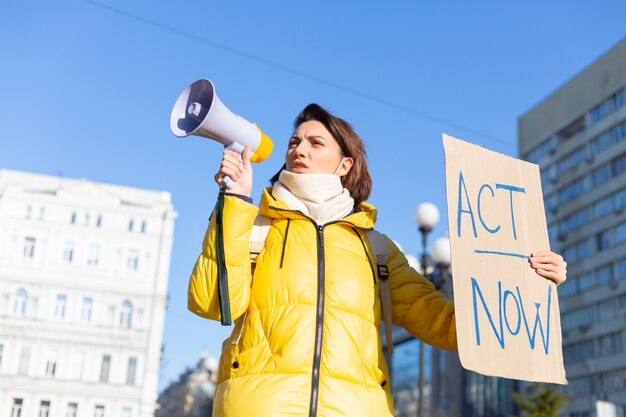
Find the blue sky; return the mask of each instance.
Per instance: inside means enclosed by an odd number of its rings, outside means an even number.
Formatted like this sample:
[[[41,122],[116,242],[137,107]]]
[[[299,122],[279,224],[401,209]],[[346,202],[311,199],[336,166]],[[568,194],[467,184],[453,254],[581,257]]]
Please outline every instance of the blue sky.
[[[441,133],[446,133],[512,156],[517,156],[517,118],[625,37],[626,3],[622,1],[424,2],[255,2],[77,0],[55,1],[0,2],[0,127],[0,167],[172,192],[177,217],[169,287],[171,301],[165,324],[166,355],[161,365],[161,388],[198,359],[203,348],[215,357],[230,329],[196,317],[186,311],[186,286],[218,191],[212,180],[222,153],[217,143],[201,138],[176,139],[169,130],[169,113],[178,94],[191,82],[202,77],[212,79],[223,102],[236,113],[257,124],[275,141],[275,151],[266,162],[255,166],[254,197],[258,196],[272,174],[281,166],[293,119],[306,104],[315,101],[352,123],[366,144],[375,187],[370,200],[379,210],[377,228],[399,242],[407,253],[417,254],[421,248],[412,214],[418,203],[432,201],[442,210],[442,222],[434,229],[434,238],[446,232],[444,167]]]

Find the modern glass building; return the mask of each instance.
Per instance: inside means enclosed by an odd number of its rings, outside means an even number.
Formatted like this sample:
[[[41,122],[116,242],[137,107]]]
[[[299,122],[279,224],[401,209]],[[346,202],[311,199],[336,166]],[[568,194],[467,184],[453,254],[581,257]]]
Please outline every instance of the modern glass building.
[[[604,400],[616,405],[618,410],[626,411],[626,198],[626,39],[519,118],[519,153],[523,159],[539,164],[551,246],[554,251],[562,253],[568,264],[568,281],[559,288],[565,366],[569,385],[565,387],[571,398],[564,415],[572,417],[596,416],[595,401]]]

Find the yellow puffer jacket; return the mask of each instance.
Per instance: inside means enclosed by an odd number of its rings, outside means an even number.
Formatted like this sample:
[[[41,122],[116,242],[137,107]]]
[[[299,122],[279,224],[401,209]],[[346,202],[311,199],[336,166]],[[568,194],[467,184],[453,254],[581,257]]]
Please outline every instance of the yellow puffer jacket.
[[[232,317],[237,322],[221,356],[213,415],[217,417],[315,416],[324,417],[344,416],[377,417],[393,415],[388,369],[381,348],[381,338],[378,331],[381,315],[378,287],[373,271],[375,265],[365,232],[374,226],[377,211],[367,203],[361,203],[358,210],[342,220],[319,226],[299,212],[291,211],[280,201],[274,199],[266,188],[258,211],[273,220],[263,250],[259,255],[253,275],[249,255],[250,230],[257,213],[256,207],[234,196],[226,196],[223,215],[225,252]],[[433,346],[444,349],[457,349],[453,304],[436,291],[430,282],[416,272],[391,240],[387,239],[390,252],[388,263],[394,323]],[[188,308],[198,316],[220,321],[215,243],[215,220],[213,215],[203,243],[203,249],[191,275],[188,292]]]

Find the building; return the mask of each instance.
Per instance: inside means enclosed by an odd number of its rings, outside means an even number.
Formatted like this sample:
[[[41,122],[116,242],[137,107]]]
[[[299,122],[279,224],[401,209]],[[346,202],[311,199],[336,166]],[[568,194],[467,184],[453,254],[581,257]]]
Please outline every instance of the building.
[[[218,364],[216,359],[203,355],[194,369],[188,369],[179,376],[178,380],[172,383],[161,392],[158,399],[158,408],[154,417],[209,417],[212,415],[213,399],[216,386]]]
[[[424,376],[422,416],[469,417],[506,417],[518,415],[518,407],[512,402],[512,393],[519,391],[519,382],[515,380],[485,376],[462,368],[457,352],[442,351],[424,344]],[[394,399],[396,417],[411,417],[418,416],[418,402],[419,352],[421,341],[414,338],[402,328],[394,327],[392,336],[394,347],[394,353],[390,365],[392,394]],[[452,298],[452,293],[450,276],[440,289],[448,298]]]
[[[565,415],[579,417],[596,415],[595,403],[602,399],[626,409],[626,215],[624,211],[626,201],[626,40],[624,40],[519,118],[519,153],[523,159],[539,164],[551,246],[554,251],[562,253],[568,264],[568,281],[559,288],[565,368],[569,384],[566,388],[571,397]]]
[[[155,415],[157,387],[174,221],[176,216],[168,193],[0,169],[0,415],[16,417],[146,417]]]

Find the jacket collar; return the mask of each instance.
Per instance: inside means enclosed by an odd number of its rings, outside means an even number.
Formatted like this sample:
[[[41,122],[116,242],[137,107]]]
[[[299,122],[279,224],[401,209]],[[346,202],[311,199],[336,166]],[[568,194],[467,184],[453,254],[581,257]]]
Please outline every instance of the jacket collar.
[[[266,217],[273,218],[298,219],[308,218],[305,215],[298,211],[291,210],[286,204],[281,201],[274,198],[271,193],[272,188],[265,188],[261,197],[259,208],[259,214]],[[353,213],[343,218],[342,220],[350,223],[356,227],[370,229],[374,228],[377,215],[377,210],[370,204],[363,202],[358,205]]]

